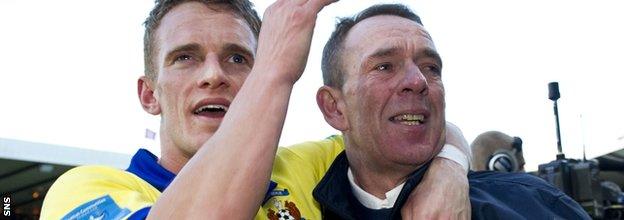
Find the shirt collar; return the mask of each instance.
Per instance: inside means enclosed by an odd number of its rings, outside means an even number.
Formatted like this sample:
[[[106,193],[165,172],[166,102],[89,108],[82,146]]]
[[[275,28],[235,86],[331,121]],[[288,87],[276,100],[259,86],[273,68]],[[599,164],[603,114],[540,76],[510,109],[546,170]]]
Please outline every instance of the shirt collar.
[[[162,192],[166,189],[168,185],[172,182],[176,175],[160,165],[157,157],[146,149],[139,149],[132,158],[129,167],[125,170],[136,175],[140,178],[144,180],[157,189]],[[271,193],[276,187],[277,183],[271,180],[268,185],[268,189],[265,194],[265,198],[263,204],[272,196]]]
[[[394,207],[394,205],[402,189],[405,184],[405,181],[391,190],[385,193],[386,199],[381,199],[363,190],[360,186],[356,184],[352,172],[351,168],[349,168],[347,173],[348,179],[350,183],[353,194],[362,205],[370,209],[376,210],[381,209],[386,209]]]
[[[355,197],[348,179],[347,173],[349,168],[348,164],[348,160],[343,150],[335,159],[321,180],[316,186],[313,191],[313,196],[321,206],[324,213],[328,213],[336,215],[344,219],[360,219],[357,211],[366,208]],[[400,217],[400,210],[413,190],[421,181],[430,164],[431,159],[409,175],[396,200],[391,212],[393,217]]]
[[[166,169],[159,164],[158,163],[158,158],[152,153],[145,149],[139,149],[135,155],[132,158],[129,167],[125,170],[136,175],[150,184],[160,191],[164,191],[168,185],[172,182],[175,177],[175,174]]]

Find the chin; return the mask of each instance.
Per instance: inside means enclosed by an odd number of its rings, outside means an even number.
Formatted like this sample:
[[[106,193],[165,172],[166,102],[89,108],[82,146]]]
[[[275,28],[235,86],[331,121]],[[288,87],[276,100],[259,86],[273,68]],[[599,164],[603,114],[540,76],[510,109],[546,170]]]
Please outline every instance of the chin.
[[[215,134],[213,133],[205,133],[201,134],[196,134],[192,136],[194,137],[188,137],[187,141],[188,140],[193,140],[188,142],[187,143],[187,147],[186,151],[189,153],[194,154]]]
[[[422,144],[416,145],[411,144],[407,145],[403,145],[403,147],[392,154],[396,155],[398,160],[405,164],[414,165],[421,165],[425,163],[432,158],[433,154],[436,149],[432,145],[426,144]]]

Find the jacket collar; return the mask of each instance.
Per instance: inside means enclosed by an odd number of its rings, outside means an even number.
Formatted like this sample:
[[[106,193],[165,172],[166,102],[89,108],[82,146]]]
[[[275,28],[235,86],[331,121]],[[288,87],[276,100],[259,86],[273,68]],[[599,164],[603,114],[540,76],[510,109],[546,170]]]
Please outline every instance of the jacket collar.
[[[313,191],[314,198],[321,204],[324,218],[327,214],[336,215],[343,219],[361,219],[362,217],[358,215],[357,210],[366,209],[355,197],[352,191],[347,175],[349,165],[345,150],[337,156],[327,172],[322,179],[317,185]],[[408,178],[396,201],[395,205],[392,209],[392,219],[400,218],[400,211],[413,189],[419,184],[432,161],[428,162],[413,172]]]

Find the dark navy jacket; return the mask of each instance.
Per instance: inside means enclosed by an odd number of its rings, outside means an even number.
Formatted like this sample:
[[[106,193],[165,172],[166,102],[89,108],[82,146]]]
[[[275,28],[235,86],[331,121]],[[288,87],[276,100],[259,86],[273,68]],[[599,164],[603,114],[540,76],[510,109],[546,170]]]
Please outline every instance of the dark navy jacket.
[[[532,175],[520,173],[505,173],[485,171],[481,172],[468,172],[470,198],[472,210],[472,219],[591,219],[580,205],[562,192],[541,179]],[[380,210],[371,210],[363,206],[353,195],[347,176],[348,162],[346,155],[343,151],[334,161],[328,171],[313,192],[314,197],[321,205],[324,219],[401,219],[400,210],[411,192],[420,182],[430,163],[424,165],[409,176],[392,209]]]

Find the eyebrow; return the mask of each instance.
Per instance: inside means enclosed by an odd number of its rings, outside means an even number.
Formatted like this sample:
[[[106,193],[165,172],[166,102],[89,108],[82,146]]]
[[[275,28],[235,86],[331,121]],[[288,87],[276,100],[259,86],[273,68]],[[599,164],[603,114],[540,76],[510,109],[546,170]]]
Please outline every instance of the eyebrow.
[[[255,57],[253,52],[251,50],[244,46],[234,43],[228,43],[224,45],[223,50],[226,51],[233,51],[238,52],[243,54],[241,55],[247,56],[253,59]]]
[[[201,46],[197,43],[189,43],[191,44],[186,44],[176,47],[173,49],[167,52],[165,56],[165,62],[167,62],[174,58],[175,55],[182,51],[200,51],[202,50]]]
[[[387,57],[396,54],[399,49],[398,47],[391,47],[387,48],[382,48],[375,51],[371,54],[366,57],[366,60],[371,60],[377,58]]]
[[[368,55],[365,59],[367,62],[363,62],[365,63],[374,59],[392,56],[393,55],[397,53],[400,49],[401,48],[395,47],[390,47],[386,48],[382,48],[375,51],[370,55]],[[441,57],[437,51],[431,48],[426,48],[419,51],[418,50],[418,55],[415,59],[426,58],[433,58],[442,68],[442,62]]]
[[[165,62],[167,62],[175,58],[176,57],[174,56],[183,51],[192,51],[197,52],[198,50],[201,54],[203,50],[201,45],[197,43],[188,43],[190,44],[185,44],[177,47],[167,52],[165,58]],[[245,56],[247,56],[253,59],[254,58],[254,54],[247,48],[238,44],[234,43],[227,43],[221,48],[225,51],[234,51],[240,53]]]
[[[441,57],[437,51],[431,48],[425,48],[424,50],[420,51],[421,56],[416,57],[419,58],[426,57],[433,58],[440,66],[441,69],[442,67],[442,62]]]
[[[379,59],[392,56],[396,54],[400,48],[396,47],[384,47],[386,48],[381,48],[376,50],[369,55],[366,55],[362,60],[360,68],[367,68],[367,66],[373,64],[377,58],[378,59]]]

